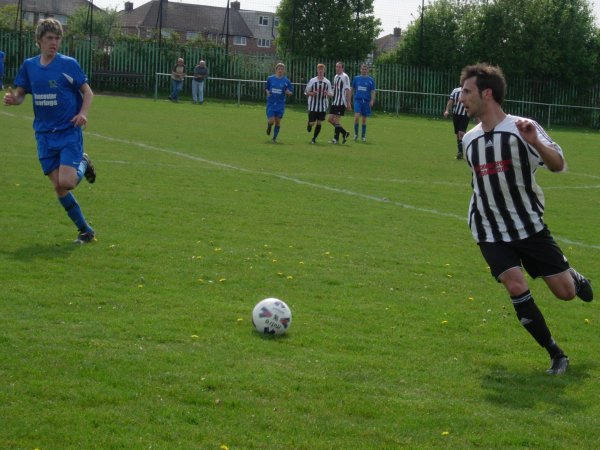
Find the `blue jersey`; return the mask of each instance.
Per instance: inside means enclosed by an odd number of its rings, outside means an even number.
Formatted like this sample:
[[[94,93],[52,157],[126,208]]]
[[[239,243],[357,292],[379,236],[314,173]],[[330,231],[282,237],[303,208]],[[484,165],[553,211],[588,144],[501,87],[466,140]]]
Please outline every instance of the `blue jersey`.
[[[276,75],[272,75],[268,77],[266,84],[266,90],[270,92],[270,94],[267,98],[267,105],[280,107],[284,106],[286,99],[286,90],[293,92],[293,86],[287,77],[284,76],[279,79]]]
[[[354,77],[352,83],[352,87],[354,94],[354,100],[362,101],[362,102],[371,100],[371,92],[375,90],[375,82],[373,78],[369,76],[364,76],[360,75]]]
[[[89,81],[77,61],[73,58],[57,53],[55,57],[46,67],[40,63],[41,55],[25,60],[15,79],[14,84],[33,96],[34,120],[33,127],[36,132],[58,131],[74,127],[70,120],[79,113],[83,100],[80,88]]]

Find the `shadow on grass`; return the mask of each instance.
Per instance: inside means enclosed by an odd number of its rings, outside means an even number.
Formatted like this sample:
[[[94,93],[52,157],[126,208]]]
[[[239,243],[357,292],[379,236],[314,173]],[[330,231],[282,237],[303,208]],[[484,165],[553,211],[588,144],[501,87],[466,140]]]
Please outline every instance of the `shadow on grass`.
[[[48,260],[55,259],[60,259],[68,256],[80,246],[71,243],[67,244],[50,243],[52,244],[36,244],[16,249],[12,251],[1,250],[2,253],[8,257],[16,260],[25,261],[31,261],[37,259],[44,259]]]
[[[526,409],[535,408],[540,402],[562,408],[584,408],[582,402],[574,401],[566,392],[570,386],[581,384],[590,377],[589,372],[592,367],[580,364],[575,367],[570,366],[566,374],[559,376],[551,376],[543,372],[533,371],[515,371],[498,365],[491,368],[490,372],[483,379],[482,386],[486,393],[484,397],[487,402],[514,409]]]

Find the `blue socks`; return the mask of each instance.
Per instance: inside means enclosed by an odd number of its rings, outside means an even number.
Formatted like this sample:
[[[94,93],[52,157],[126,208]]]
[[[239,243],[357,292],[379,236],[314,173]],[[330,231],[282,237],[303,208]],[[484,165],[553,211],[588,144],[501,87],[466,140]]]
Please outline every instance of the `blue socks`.
[[[273,139],[276,139],[278,135],[280,128],[280,126],[279,125],[275,125],[274,130]]]
[[[58,199],[70,218],[76,226],[78,230],[84,232],[88,232],[93,231],[89,226],[86,221],[81,210],[79,205],[76,200],[73,194],[70,191],[66,196]]]
[[[365,138],[366,136],[366,129],[367,127],[365,123],[363,126],[362,124],[362,138]]]

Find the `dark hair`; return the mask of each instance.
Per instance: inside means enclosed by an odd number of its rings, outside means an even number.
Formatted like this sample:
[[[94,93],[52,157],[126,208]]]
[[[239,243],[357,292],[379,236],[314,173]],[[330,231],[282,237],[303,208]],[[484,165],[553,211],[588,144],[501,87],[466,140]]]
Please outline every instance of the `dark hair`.
[[[504,99],[506,91],[506,80],[501,68],[493,65],[482,63],[477,64],[464,67],[461,72],[460,84],[463,85],[464,81],[469,78],[476,77],[476,83],[479,93],[486,89],[491,89],[494,100],[501,105]]]

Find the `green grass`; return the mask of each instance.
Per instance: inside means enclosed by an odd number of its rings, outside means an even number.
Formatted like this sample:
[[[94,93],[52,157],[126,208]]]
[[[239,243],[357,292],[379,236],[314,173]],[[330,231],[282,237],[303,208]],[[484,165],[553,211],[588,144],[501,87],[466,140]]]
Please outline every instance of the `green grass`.
[[[39,169],[31,125],[31,105],[0,109],[2,140],[0,247],[0,448],[23,449],[157,448],[162,449],[281,449],[598,448],[600,320],[597,304],[555,301],[542,281],[532,281],[532,290],[557,340],[571,357],[572,365],[566,377],[546,377],[547,356],[519,325],[504,289],[493,281],[465,223],[471,182],[466,164],[453,160],[455,147],[450,121],[378,115],[369,121],[368,142],[330,146],[331,126],[325,125],[317,146],[310,146],[304,109],[287,110],[278,145],[271,145],[265,133],[264,106],[209,102],[199,106],[141,99],[96,96],[86,134],[86,150],[97,164],[97,184],[82,183],[74,193],[98,235],[98,242],[80,248],[70,243],[76,233]],[[600,280],[598,225],[600,216],[598,131],[548,130],[564,148],[571,171],[557,176],[542,170],[538,177],[546,194],[547,222],[573,265],[590,278]],[[255,303],[270,295],[285,300],[294,312],[291,329],[282,339],[266,339],[252,330],[250,314]]]

